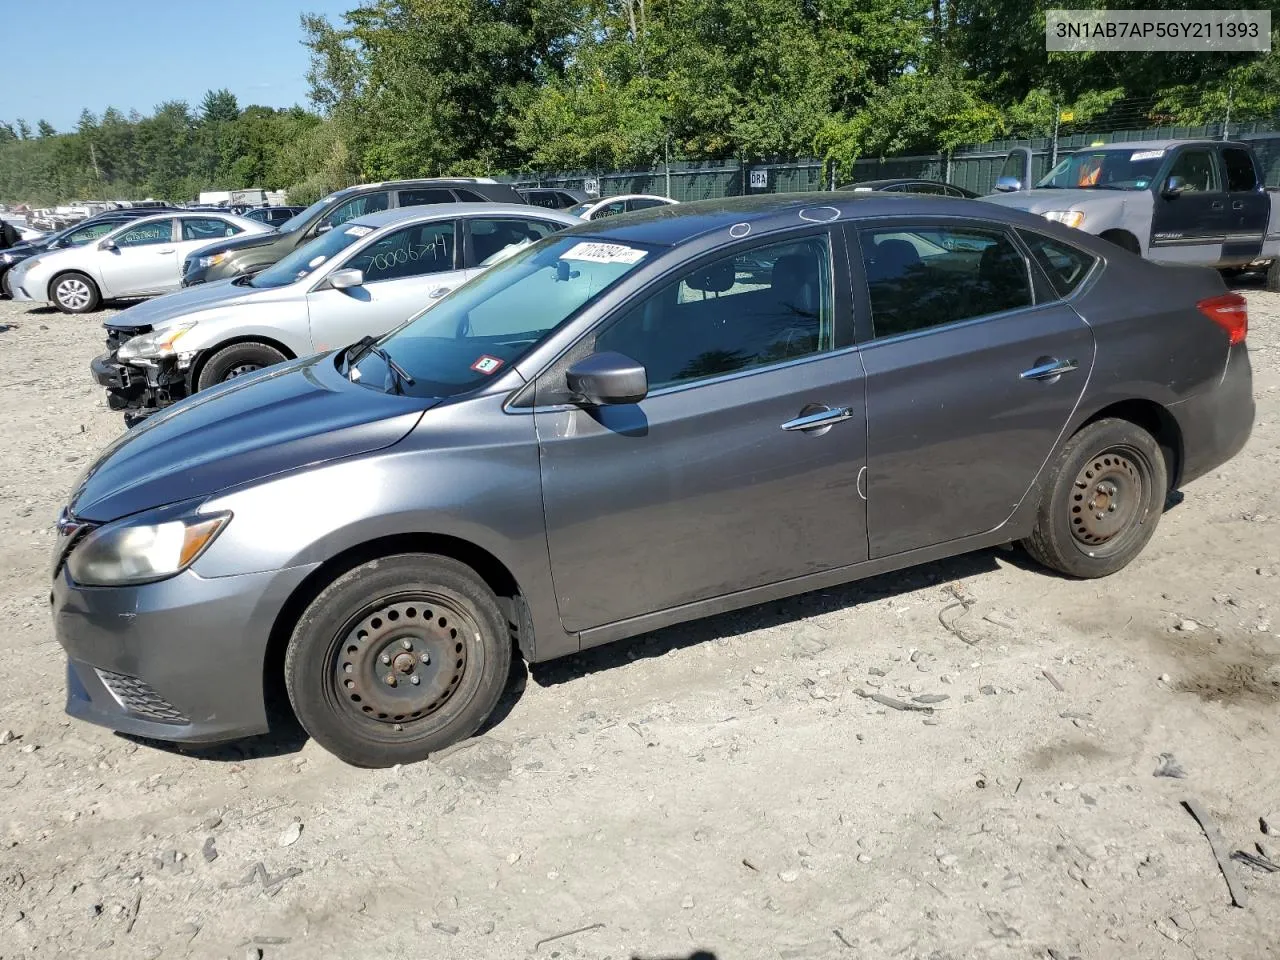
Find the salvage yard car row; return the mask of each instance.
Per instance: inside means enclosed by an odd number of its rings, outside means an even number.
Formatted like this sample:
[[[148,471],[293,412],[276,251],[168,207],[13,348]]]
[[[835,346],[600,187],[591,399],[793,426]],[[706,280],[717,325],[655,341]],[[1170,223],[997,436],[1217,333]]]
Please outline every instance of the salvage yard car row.
[[[124,434],[80,478],[60,519],[52,596],[56,635],[69,656],[68,712],[141,737],[207,743],[268,730],[266,690],[281,681],[306,732],[345,761],[374,767],[413,761],[473,733],[496,708],[513,655],[540,662],[671,624],[988,546],[1018,542],[1041,564],[1075,578],[1104,577],[1126,566],[1148,544],[1171,493],[1232,457],[1248,439],[1253,419],[1246,302],[1213,269],[1159,266],[1076,229],[977,200],[870,193],[750,197],[667,206],[570,226],[544,208],[452,204],[358,215],[302,243],[270,269],[171,295],[213,304],[222,289],[256,296],[337,302],[334,333],[307,327],[296,359],[208,384]],[[385,282],[422,264],[479,272],[432,302],[426,273],[403,318],[382,334],[355,320]],[[166,317],[158,300],[150,331],[118,344],[115,366],[174,364],[214,320]]]

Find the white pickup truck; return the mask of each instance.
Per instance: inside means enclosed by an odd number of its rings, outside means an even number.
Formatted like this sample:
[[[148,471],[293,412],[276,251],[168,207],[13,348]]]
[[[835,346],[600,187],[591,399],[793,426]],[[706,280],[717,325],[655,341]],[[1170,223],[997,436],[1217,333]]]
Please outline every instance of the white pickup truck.
[[[1267,189],[1256,153],[1244,142],[1200,140],[1167,140],[1100,145],[1067,154],[1037,183],[1030,185],[1031,151],[1022,148],[1011,153],[996,184],[997,193],[984,200],[1031,212],[1102,237],[1154,261],[1218,267],[1226,272],[1266,268],[1267,290],[1280,290],[1280,218],[1277,214],[1277,194]]]

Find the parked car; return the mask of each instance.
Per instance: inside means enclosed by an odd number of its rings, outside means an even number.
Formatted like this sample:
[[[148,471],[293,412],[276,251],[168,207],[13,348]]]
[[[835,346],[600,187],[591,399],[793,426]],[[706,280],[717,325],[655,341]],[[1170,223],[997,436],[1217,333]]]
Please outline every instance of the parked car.
[[[554,188],[523,188],[518,191],[527,203],[554,209],[568,209],[582,203],[587,203],[591,201],[590,195],[582,191],[558,187]]]
[[[357,217],[389,209],[438,203],[471,202],[524,203],[513,186],[480,179],[454,178],[413,180],[367,184],[342,190],[321,199],[282,224],[268,236],[247,237],[212,245],[187,258],[182,267],[182,285],[187,286],[259,272],[319,235]]]
[[[671,624],[1016,540],[1046,567],[1077,578],[1117,573],[1150,541],[1169,493],[1229,460],[1246,442],[1254,418],[1245,303],[1213,270],[1159,267],[1077,230],[980,201],[870,194],[744,196],[583,224],[514,254],[386,336],[254,373],[183,400],[117,440],[78,482],[59,521],[51,600],[55,631],[69,658],[67,709],[71,715],[143,737],[200,743],[265,731],[265,689],[282,680],[299,721],[322,746],[355,765],[413,762],[476,731],[500,700],[513,652],[539,662]],[[771,264],[768,278],[739,279],[741,259]]]
[[[255,276],[198,285],[130,308],[106,322],[108,352],[92,361],[91,370],[98,383],[107,388],[109,407],[123,411],[130,426],[182,397],[276,363],[353,343],[365,336],[382,336],[502,257],[581,221],[564,213],[522,205],[474,203],[401,208],[363,216],[323,234]]]
[[[271,226],[279,226],[301,212],[305,208],[296,206],[270,206],[250,209],[243,214],[247,219],[255,220]]]
[[[1267,192],[1255,154],[1247,143],[1204,140],[1113,143],[1065,155],[1045,176],[1030,187],[1026,174],[1031,168],[1030,150],[1011,152],[996,186],[999,195],[984,198],[990,202],[1027,211],[1101,237],[1130,251],[1159,262],[1231,268],[1267,268],[1267,289],[1280,290],[1280,220],[1276,213],[1277,196]]]
[[[837,186],[838,191],[900,193],[934,195],[968,198],[977,198],[979,194],[961,187],[946,183],[924,179],[902,178],[904,179],[885,179],[864,181]]]
[[[99,240],[76,247],[46,251],[15,265],[9,273],[9,287],[15,301],[50,302],[67,313],[85,313],[97,309],[104,300],[150,296],[176,289],[180,286],[179,266],[185,254],[207,245],[213,237],[268,233],[267,226],[222,212],[181,213],[149,215],[118,225]]]
[[[679,202],[669,198],[653,195],[633,195],[629,194],[590,200],[569,208],[568,212],[585,220],[594,220],[649,208],[675,204]]]

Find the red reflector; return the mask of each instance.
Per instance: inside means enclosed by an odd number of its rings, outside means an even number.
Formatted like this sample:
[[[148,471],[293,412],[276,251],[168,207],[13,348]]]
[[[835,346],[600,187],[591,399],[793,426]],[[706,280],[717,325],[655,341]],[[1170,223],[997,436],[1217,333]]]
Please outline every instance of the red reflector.
[[[1226,294],[1202,300],[1197,303],[1197,308],[1227,332],[1230,344],[1237,344],[1245,341],[1248,329],[1248,311],[1246,298],[1238,293],[1231,292]]]

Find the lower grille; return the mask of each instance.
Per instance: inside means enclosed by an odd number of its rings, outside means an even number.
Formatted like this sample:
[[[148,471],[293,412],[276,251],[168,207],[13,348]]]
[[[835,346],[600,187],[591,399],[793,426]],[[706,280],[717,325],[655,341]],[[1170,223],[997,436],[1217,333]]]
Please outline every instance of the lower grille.
[[[130,713],[158,722],[174,724],[189,724],[189,719],[141,679],[97,668],[98,675],[108,689],[125,708]]]

